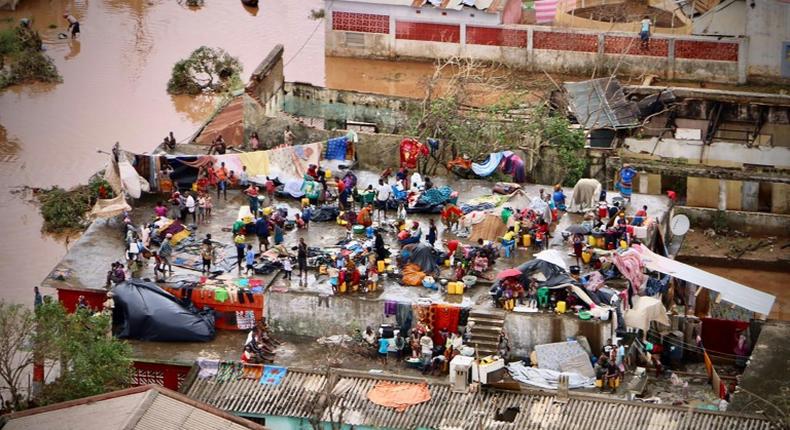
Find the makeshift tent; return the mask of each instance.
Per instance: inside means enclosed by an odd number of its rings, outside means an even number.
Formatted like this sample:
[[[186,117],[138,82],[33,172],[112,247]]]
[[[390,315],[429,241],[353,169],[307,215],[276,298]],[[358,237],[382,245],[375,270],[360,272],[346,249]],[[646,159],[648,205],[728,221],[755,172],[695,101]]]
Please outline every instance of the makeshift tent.
[[[212,340],[215,335],[214,318],[213,313],[207,313],[199,312],[191,306],[187,307],[171,294],[165,291],[155,284],[137,279],[132,279],[118,285],[112,290],[115,306],[113,310],[113,325],[122,327],[117,337],[127,339],[137,339],[149,341],[170,341],[203,342]]]
[[[660,300],[649,296],[633,296],[633,307],[625,312],[625,322],[627,326],[640,329],[646,332],[648,330],[651,321],[656,321],[666,326],[670,326],[670,321],[666,314],[666,309]]]
[[[567,209],[568,212],[578,213],[582,213],[593,210],[597,208],[602,188],[601,184],[598,180],[587,178],[579,180],[574,187],[570,203]]]
[[[494,153],[490,153],[489,155],[483,163],[472,163],[472,169],[475,174],[482,177],[486,177],[491,175],[497,168],[505,155],[505,152],[496,152]]]
[[[539,272],[543,278],[538,280],[538,287],[552,287],[574,283],[574,281],[563,268],[547,261],[535,258],[518,266],[517,269],[523,273],[521,280],[524,284],[528,284],[530,276]]]
[[[546,369],[556,371],[568,371],[588,377],[594,377],[594,372],[587,353],[581,345],[576,341],[569,341],[536,345],[534,349],[537,357],[537,364],[540,369]]]
[[[775,296],[746,286],[680,262],[675,260],[660,256],[651,251],[646,247],[639,244],[631,246],[641,255],[643,264],[647,269],[657,271],[717,292],[721,295],[721,299],[752,311],[766,315],[770,313],[775,300]]]
[[[479,239],[490,241],[495,241],[507,232],[507,225],[502,220],[501,216],[497,213],[487,213],[479,223],[473,225],[471,234],[469,240],[474,243]]]
[[[104,178],[109,184],[116,197],[109,199],[98,199],[88,215],[91,218],[110,218],[132,210],[131,206],[126,202],[125,195],[118,170],[118,166],[113,156],[110,156],[110,164],[105,170]]]
[[[410,249],[410,254],[408,262],[419,265],[422,271],[427,274],[436,272],[438,269],[436,261],[436,252],[434,248],[428,245],[421,243],[419,243],[414,245],[412,249]]]
[[[569,270],[565,262],[564,256],[562,252],[555,249],[541,251],[533,256],[534,258],[545,261],[554,265],[560,268],[564,271]]]

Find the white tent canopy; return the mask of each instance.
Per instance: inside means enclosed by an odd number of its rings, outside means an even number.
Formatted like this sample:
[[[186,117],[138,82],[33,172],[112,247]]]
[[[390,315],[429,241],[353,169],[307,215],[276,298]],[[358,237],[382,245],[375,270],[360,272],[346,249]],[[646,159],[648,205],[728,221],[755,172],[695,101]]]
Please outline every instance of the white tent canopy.
[[[775,300],[775,296],[746,286],[686,264],[655,254],[646,247],[638,244],[633,246],[641,255],[643,263],[647,269],[657,271],[717,292],[721,295],[721,299],[746,309],[766,315],[770,313]]]

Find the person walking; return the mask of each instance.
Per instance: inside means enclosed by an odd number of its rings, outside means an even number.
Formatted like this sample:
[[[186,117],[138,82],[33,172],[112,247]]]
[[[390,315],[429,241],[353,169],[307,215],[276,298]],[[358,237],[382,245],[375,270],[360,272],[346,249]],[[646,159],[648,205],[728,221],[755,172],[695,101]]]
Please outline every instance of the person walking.
[[[234,242],[236,247],[237,255],[237,265],[240,273],[242,269],[242,265],[245,260],[245,255],[246,239],[245,235],[240,232],[234,236]]]
[[[197,203],[192,193],[188,193],[187,197],[185,201],[185,206],[187,210],[187,213],[191,215],[194,224],[198,223],[197,222],[196,214],[197,210]]]
[[[267,217],[263,216],[256,220],[255,225],[255,229],[256,235],[258,239],[259,245],[259,250],[260,252],[262,247],[264,251],[268,250],[269,245],[269,241],[270,227]]]
[[[300,238],[299,241],[297,251],[297,259],[299,271],[299,276],[300,286],[307,287],[307,282],[308,278],[307,273],[307,264],[308,248],[304,238]]]
[[[259,200],[258,201],[259,191],[258,187],[250,183],[244,191],[248,198],[250,210],[253,216],[257,216]]]

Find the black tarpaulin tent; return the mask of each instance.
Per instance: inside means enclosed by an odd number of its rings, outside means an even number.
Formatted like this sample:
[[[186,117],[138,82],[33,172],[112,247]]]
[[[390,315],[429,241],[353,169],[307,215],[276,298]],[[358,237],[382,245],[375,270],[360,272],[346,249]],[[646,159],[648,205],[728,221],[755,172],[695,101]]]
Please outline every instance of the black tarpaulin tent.
[[[214,317],[212,312],[199,312],[192,306],[187,306],[174,296],[153,283],[137,279],[132,279],[118,285],[112,290],[115,306],[113,310],[113,322],[116,327],[121,327],[116,337],[128,339],[135,339],[151,341],[164,341],[203,342],[212,340],[215,336]]]

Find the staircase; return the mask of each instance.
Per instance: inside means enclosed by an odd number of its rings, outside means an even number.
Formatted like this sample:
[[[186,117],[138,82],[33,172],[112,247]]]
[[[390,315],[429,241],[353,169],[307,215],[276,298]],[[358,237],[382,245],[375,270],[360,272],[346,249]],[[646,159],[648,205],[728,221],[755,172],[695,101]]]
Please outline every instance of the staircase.
[[[477,310],[473,308],[470,313],[468,321],[476,323],[472,329],[470,344],[477,349],[478,357],[483,357],[496,354],[498,345],[498,337],[504,326],[505,312],[497,309],[483,309]]]

